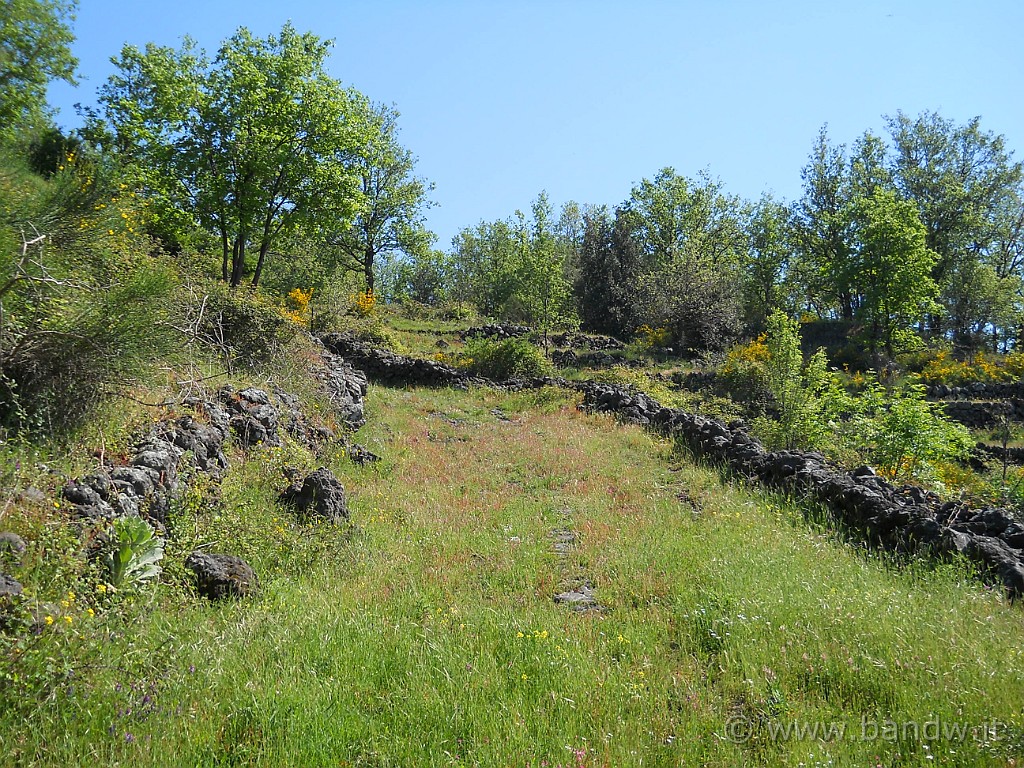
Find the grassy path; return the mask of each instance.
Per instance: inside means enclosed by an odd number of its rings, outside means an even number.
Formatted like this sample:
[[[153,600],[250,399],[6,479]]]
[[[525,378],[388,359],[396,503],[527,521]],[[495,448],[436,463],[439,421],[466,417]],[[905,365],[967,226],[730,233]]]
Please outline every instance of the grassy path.
[[[837,542],[790,504],[721,482],[718,474],[672,456],[668,443],[603,417],[580,414],[567,394],[545,390],[514,395],[372,388],[361,441],[386,460],[366,469],[340,460],[333,466],[350,492],[355,533],[299,527],[274,505],[282,465],[304,459],[296,450],[264,453],[239,465],[224,482],[221,520],[197,510],[187,536],[233,546],[266,575],[260,599],[215,607],[188,598],[170,583],[124,627],[96,618],[91,646],[84,635],[67,646],[92,660],[72,690],[58,689],[19,726],[0,712],[0,757],[10,762],[70,765],[596,766],[783,765],[1019,765],[1024,744],[1024,614],[952,566],[898,567]],[[605,610],[578,612],[554,602],[568,574],[586,574]],[[551,534],[571,520],[573,545],[556,552]],[[779,733],[803,725],[832,731]],[[961,737],[951,727],[975,728]]]

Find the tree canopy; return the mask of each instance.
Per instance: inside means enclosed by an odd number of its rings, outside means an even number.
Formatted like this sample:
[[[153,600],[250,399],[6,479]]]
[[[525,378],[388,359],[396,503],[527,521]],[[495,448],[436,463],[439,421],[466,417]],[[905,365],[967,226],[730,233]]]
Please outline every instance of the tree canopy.
[[[77,3],[73,0],[0,0],[0,139],[9,140],[22,130],[45,123],[46,111],[46,88],[52,80],[62,80],[74,84],[77,61],[69,49],[74,39],[71,28]]]
[[[116,150],[137,169],[140,184],[167,218],[197,224],[219,239],[222,278],[235,287],[247,276],[249,250],[257,252],[251,283],[258,284],[267,258],[277,237],[302,225],[351,220],[360,206],[358,158],[373,128],[366,97],[327,75],[323,67],[331,44],[310,33],[300,34],[288,23],[279,34],[257,39],[244,27],[224,43],[212,61],[188,39],[179,50],[149,45],[142,51],[127,45],[115,63],[118,70],[101,89],[100,98]]]

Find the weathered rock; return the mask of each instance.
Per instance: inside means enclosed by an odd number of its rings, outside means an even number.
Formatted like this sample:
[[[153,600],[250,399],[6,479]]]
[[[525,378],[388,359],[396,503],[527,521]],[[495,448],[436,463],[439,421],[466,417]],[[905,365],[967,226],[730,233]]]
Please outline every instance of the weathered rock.
[[[487,324],[482,326],[475,326],[466,330],[462,333],[463,339],[484,338],[489,338],[501,340],[521,337],[529,335],[532,331],[531,327],[511,324]]]
[[[145,498],[155,490],[160,480],[159,473],[147,467],[122,466],[114,468],[111,472],[111,477],[114,486],[121,490],[141,498]]]
[[[554,596],[554,602],[558,604],[564,604],[576,611],[581,611],[600,610],[600,605],[594,594],[593,590],[588,584],[583,584],[574,589],[559,593]]]
[[[342,358],[325,350],[323,358],[327,371],[323,381],[333,407],[343,423],[351,429],[357,429],[366,423],[365,412],[363,403],[368,385],[366,374],[356,369]]]
[[[50,500],[46,493],[39,489],[31,486],[18,493],[18,498],[20,502],[42,506],[47,504]]]
[[[196,576],[198,593],[212,600],[228,598],[242,598],[254,593],[259,589],[258,579],[252,567],[244,560],[236,556],[195,551],[186,560],[185,564]]]
[[[333,523],[342,523],[350,518],[343,486],[328,468],[321,467],[299,482],[294,483],[280,495],[280,501],[294,507],[302,516],[326,520]]]
[[[471,383],[488,383],[484,380],[473,378],[464,373],[437,361],[403,356],[362,342],[350,334],[331,333],[322,337],[321,341],[328,350],[363,371],[370,378],[387,384],[438,386],[465,388]]]
[[[4,574],[0,574],[0,602],[20,596],[23,591],[23,587],[17,580],[10,576]]]
[[[346,452],[351,461],[359,465],[365,465],[371,463],[375,463],[381,460],[381,457],[371,451],[360,444],[356,443],[352,443],[347,446]]]
[[[65,486],[62,492],[63,498],[72,504],[85,507],[96,505],[101,501],[100,495],[89,485],[83,482],[73,481],[69,481]]]
[[[21,556],[27,549],[27,545],[24,539],[20,536],[12,532],[0,532],[0,556],[8,555]]]

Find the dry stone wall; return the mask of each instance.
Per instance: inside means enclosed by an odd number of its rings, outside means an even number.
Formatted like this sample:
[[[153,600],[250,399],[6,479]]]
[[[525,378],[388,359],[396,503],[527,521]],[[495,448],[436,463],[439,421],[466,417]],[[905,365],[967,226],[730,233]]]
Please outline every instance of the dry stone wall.
[[[697,457],[728,468],[771,489],[802,495],[824,504],[844,524],[863,533],[869,543],[889,549],[944,555],[960,554],[977,563],[985,573],[1001,582],[1013,600],[1024,596],[1024,526],[1004,509],[971,509],[955,502],[943,502],[939,497],[916,486],[896,486],[877,476],[868,466],[849,472],[831,467],[820,453],[767,450],[738,423],[727,425],[717,420],[664,407],[643,393],[635,393],[613,385],[588,383],[580,387],[584,393],[583,407],[593,411],[613,413],[628,421],[656,429],[677,438]]]

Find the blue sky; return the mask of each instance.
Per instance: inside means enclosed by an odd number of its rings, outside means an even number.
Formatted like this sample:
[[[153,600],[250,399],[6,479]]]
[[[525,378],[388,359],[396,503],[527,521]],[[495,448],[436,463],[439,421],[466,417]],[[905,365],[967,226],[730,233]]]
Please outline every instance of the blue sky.
[[[788,201],[800,195],[800,173],[820,127],[827,122],[834,141],[849,143],[866,130],[884,134],[884,115],[935,110],[959,123],[980,115],[983,129],[1004,135],[1017,160],[1024,159],[1024,4],[1016,0],[908,0],[819,2],[683,2],[563,0],[505,2],[365,0],[351,2],[234,0],[81,0],[75,29],[82,82],[76,90],[59,83],[49,93],[63,126],[76,125],[73,103],[94,104],[96,89],[112,71],[109,60],[125,43],[175,45],[187,34],[211,52],[241,25],[262,36],[279,30],[284,21],[337,42],[328,67],[333,75],[379,102],[393,103],[401,112],[402,142],[419,157],[418,173],[436,184],[428,223],[445,249],[458,229],[525,209],[543,188],[556,205],[568,200],[613,205],[627,198],[632,185],[667,165],[688,176],[705,169],[722,180],[727,191],[753,200],[767,190]]]

